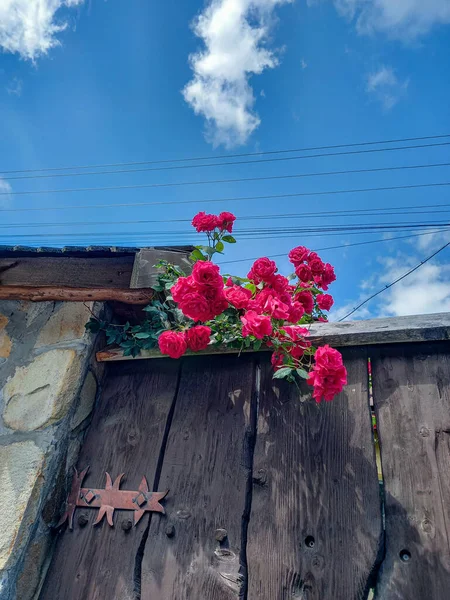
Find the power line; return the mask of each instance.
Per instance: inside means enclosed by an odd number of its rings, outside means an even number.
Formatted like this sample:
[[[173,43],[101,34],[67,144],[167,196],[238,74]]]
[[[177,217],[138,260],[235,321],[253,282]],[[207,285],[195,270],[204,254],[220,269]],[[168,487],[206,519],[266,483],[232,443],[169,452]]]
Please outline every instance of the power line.
[[[306,228],[291,228],[279,231],[274,234],[273,230],[252,230],[239,232],[240,240],[269,239],[280,239],[302,235],[304,237],[322,237],[340,235],[356,235],[382,233],[388,233],[393,230],[403,231],[420,230],[427,230],[431,227],[441,227],[445,224],[440,222],[435,224],[387,225],[344,227],[332,227],[324,229],[312,227]],[[79,233],[14,234],[0,234],[0,239],[11,240],[19,239],[66,238],[104,238],[110,236],[116,238],[144,238],[165,236],[163,240],[172,235],[180,245],[180,236],[184,239],[191,239],[197,237],[197,232],[178,231],[128,232],[118,231],[120,232]],[[444,228],[450,228],[450,224],[446,224]],[[168,241],[164,242],[169,245]]]
[[[75,166],[17,170],[8,170],[0,171],[4,174],[27,173],[36,172],[69,170],[95,168],[104,168],[150,164],[158,164],[173,163],[202,160],[211,160],[246,157],[299,152],[315,151],[362,146],[419,141],[431,139],[441,139],[450,137],[450,134],[405,138],[393,139],[374,141],[368,141],[357,143],[330,145],[320,146],[257,152],[251,153],[229,154],[214,156],[207,156],[160,160],[125,162],[101,164],[79,165]]]
[[[450,145],[450,142],[435,143],[422,145],[404,146],[393,148],[379,148],[373,149],[309,155],[288,157],[259,159],[247,161],[221,162],[192,165],[183,165],[159,167],[148,167],[136,169],[126,169],[103,171],[90,171],[78,173],[65,173],[38,175],[30,175],[7,177],[1,177],[6,181],[32,179],[41,179],[71,177],[75,177],[91,175],[107,175],[142,172],[174,170],[200,168],[208,168],[222,166],[230,166],[254,164],[285,161],[299,160],[311,158],[332,157],[339,156],[398,151],[403,150],[424,148],[446,146]]]
[[[99,187],[87,188],[76,188],[49,190],[19,191],[21,192],[0,192],[0,196],[8,196],[78,192],[106,191],[132,189],[159,188],[200,185],[234,183],[304,178],[309,177],[349,174],[374,173],[379,172],[433,168],[450,166],[450,163],[435,163],[432,164],[388,167],[365,169],[324,172],[245,178],[218,180],[210,180],[186,182],[155,183],[151,184],[140,184],[120,186]],[[370,189],[330,192],[316,192],[300,194],[294,194],[295,196],[306,195],[323,195],[335,193],[352,193],[356,191],[377,191],[393,189],[406,189],[410,187],[421,187],[419,186],[401,186],[391,188],[387,187]],[[204,201],[191,200],[187,201],[159,202],[146,204],[148,205],[175,204],[209,202],[215,202],[224,200],[210,200]],[[424,187],[449,185],[449,183],[442,183],[440,184],[422,184]],[[7,212],[16,211],[19,209],[0,209],[1,212]],[[126,204],[123,206],[133,206],[133,204]],[[43,209],[27,209],[30,210],[45,210]],[[62,207],[65,208],[78,208],[76,207]],[[283,195],[284,198],[290,195]],[[232,198],[228,200],[237,200]]]
[[[430,214],[445,214],[450,213],[450,210],[422,210],[428,208],[429,205],[419,205],[417,206],[393,207],[365,209],[351,209],[339,211],[320,211],[313,214],[307,212],[303,213],[293,213],[261,215],[237,216],[238,222],[247,221],[295,219],[297,218],[308,219],[322,219],[325,217],[332,216],[337,218],[360,217],[362,212],[366,216],[378,216],[382,215],[391,216],[404,215],[407,209],[409,215],[419,214],[422,216]],[[16,223],[0,224],[0,229],[25,228],[60,227],[73,227],[88,226],[111,225],[132,225],[172,223],[191,223],[192,219],[142,219],[140,220],[89,221],[49,222],[27,223],[20,222]],[[441,205],[432,205],[430,206],[450,207],[450,203]]]
[[[370,244],[385,242],[389,242],[397,240],[408,239],[425,236],[448,231],[447,229],[437,229],[429,232],[404,236],[398,236],[390,238],[383,238],[379,239],[340,245],[324,247],[325,248],[319,248],[315,250],[316,252],[328,250],[345,248]],[[230,260],[224,261],[220,261],[220,265],[242,262],[248,262],[256,260],[261,257],[252,257],[241,259]],[[286,252],[284,253],[269,255],[269,258],[278,258],[286,256]]]
[[[395,280],[367,298],[357,306],[338,321],[339,322],[344,320],[353,314],[363,306],[371,300],[396,284],[407,277],[414,272],[449,246],[450,246],[450,241],[443,246],[418,264],[407,272]]]

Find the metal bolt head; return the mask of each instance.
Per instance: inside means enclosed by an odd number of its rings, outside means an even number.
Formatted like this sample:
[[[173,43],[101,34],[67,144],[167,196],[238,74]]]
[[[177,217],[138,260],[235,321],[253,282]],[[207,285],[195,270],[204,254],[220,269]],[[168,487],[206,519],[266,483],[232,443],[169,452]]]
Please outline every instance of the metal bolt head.
[[[124,519],[122,522],[122,529],[125,531],[130,531],[133,525],[133,523],[131,519]]]
[[[89,521],[88,517],[85,513],[81,513],[78,517],[78,519],[77,520],[80,527],[83,527],[87,525]]]

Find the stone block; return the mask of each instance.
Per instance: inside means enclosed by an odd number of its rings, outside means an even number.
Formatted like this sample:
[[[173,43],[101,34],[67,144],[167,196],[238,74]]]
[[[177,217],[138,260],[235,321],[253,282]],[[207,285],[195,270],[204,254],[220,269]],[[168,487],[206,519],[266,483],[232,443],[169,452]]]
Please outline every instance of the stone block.
[[[9,357],[11,351],[12,343],[10,338],[8,334],[5,329],[8,322],[8,318],[0,313],[0,359],[3,358],[5,359]]]
[[[33,496],[34,489],[41,474],[45,455],[33,441],[23,441],[0,447],[0,570],[6,566],[13,552],[14,545],[26,510]]]
[[[97,391],[97,383],[95,378],[91,371],[89,371],[84,382],[81,390],[77,408],[75,413],[72,418],[71,427],[72,430],[77,428],[91,413],[94,405]]]
[[[44,428],[58,421],[65,416],[71,405],[78,388],[82,367],[82,360],[75,350],[69,349],[54,349],[37,356],[28,366],[17,368],[13,376],[3,389],[3,393],[5,406],[3,414],[3,419],[6,426],[17,431],[31,431]]]
[[[64,342],[75,341],[82,339],[86,332],[85,325],[88,321],[91,315],[90,311],[93,307],[93,303],[87,303],[86,306],[82,303],[76,302],[63,302],[57,312],[52,314],[48,321],[41,330],[35,345],[35,349]]]

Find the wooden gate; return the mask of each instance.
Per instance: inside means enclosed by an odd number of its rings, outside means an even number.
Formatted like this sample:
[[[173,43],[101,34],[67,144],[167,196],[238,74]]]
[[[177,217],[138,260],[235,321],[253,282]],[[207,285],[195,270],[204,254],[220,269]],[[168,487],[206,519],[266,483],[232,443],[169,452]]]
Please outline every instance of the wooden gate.
[[[268,354],[196,357],[175,361],[166,359],[109,363],[103,393],[79,457],[78,468],[90,467],[86,485],[103,489],[106,470],[113,478],[125,472],[122,488],[136,491],[144,474],[155,491],[170,490],[165,502],[166,515],[146,514],[136,527],[131,527],[131,513],[116,511],[114,529],[105,522],[93,528],[97,510],[77,509],[73,531],[61,531],[40,600],[230,600],[235,598],[273,600],[361,600],[372,597],[372,587],[381,600],[449,600],[450,591],[450,364],[448,342],[343,348],[349,378],[345,391],[331,403],[315,404],[306,385],[300,394],[293,386],[273,381]],[[384,482],[379,483],[368,388],[368,356],[373,368],[373,395],[380,439]]]

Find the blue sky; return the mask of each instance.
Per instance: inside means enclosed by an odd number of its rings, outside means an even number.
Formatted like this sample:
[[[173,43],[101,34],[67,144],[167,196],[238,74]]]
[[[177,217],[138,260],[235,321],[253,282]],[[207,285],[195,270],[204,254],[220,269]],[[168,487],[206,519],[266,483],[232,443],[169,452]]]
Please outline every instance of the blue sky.
[[[242,219],[235,230],[243,239],[230,249],[223,261],[283,253],[299,243],[318,248],[386,238],[386,233],[280,236],[278,232],[250,240],[244,229],[411,222],[446,221],[448,214],[406,210],[399,215],[317,216],[316,212],[442,204],[448,203],[448,187],[215,202],[205,200],[450,182],[448,167],[228,183],[49,193],[44,190],[56,190],[162,184],[369,169],[450,162],[449,146],[249,164],[120,173],[46,178],[11,179],[52,172],[12,173],[8,171],[215,156],[381,140],[450,134],[450,0],[295,0],[196,0],[153,2],[146,0],[0,0],[0,225],[0,243],[38,245],[116,244],[141,246],[195,242],[188,221],[196,211],[232,210]],[[335,318],[450,240],[446,232],[416,238],[322,251],[323,258],[335,265],[338,278],[332,289],[336,302]],[[359,318],[450,310],[450,249],[354,315]],[[251,261],[223,265],[223,270],[246,274]],[[251,217],[301,213],[307,216],[258,221]],[[288,262],[279,258],[280,271],[287,272]],[[450,138],[415,143],[425,144],[449,142]],[[133,165],[130,169],[175,165]],[[135,206],[153,201],[167,204]],[[58,174],[80,173],[76,169]]]

